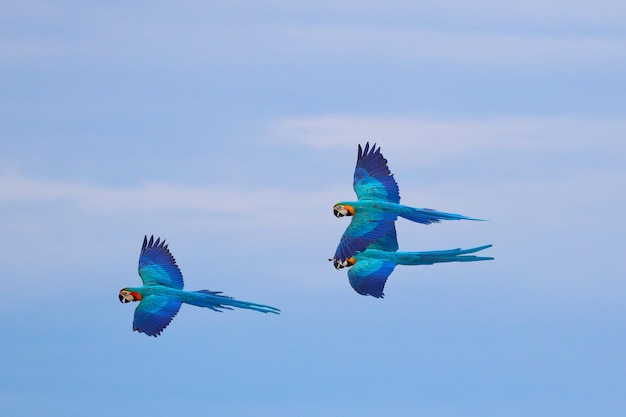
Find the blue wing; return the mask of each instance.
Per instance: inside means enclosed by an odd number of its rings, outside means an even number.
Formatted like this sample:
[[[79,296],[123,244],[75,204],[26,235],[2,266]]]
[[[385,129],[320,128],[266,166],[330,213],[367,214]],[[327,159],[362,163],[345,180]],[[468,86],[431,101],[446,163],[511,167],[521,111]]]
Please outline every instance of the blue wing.
[[[384,298],[383,290],[387,279],[394,269],[397,263],[389,260],[371,259],[365,259],[359,259],[354,266],[350,267],[348,271],[348,276],[350,284],[356,292],[362,295],[369,295],[378,298]]]
[[[397,214],[374,209],[362,210],[357,209],[351,220],[350,224],[341,238],[333,259],[343,260],[365,250],[375,241],[378,249],[393,251],[397,250],[397,243],[394,223],[397,218]],[[364,149],[359,144],[357,161],[354,176],[353,186],[359,200],[382,200],[396,203],[400,201],[398,186],[388,168],[387,161],[380,152],[380,147],[371,146],[367,143]]]
[[[144,285],[161,285],[177,289],[183,289],[184,284],[182,274],[169,250],[164,240],[161,242],[159,237],[155,242],[152,235],[149,241],[145,235],[139,259],[139,264],[138,271]]]
[[[398,186],[387,165],[387,161],[380,152],[380,147],[376,148],[375,144],[370,148],[368,142],[363,150],[359,144],[357,161],[354,174],[353,188],[359,200],[363,199],[368,200],[382,200],[395,203],[399,203],[400,199]]]
[[[386,234],[379,239],[369,245],[366,249],[376,249],[385,251],[390,252],[394,252],[399,249],[397,240],[397,236],[396,232],[395,223],[391,223],[391,227]]]
[[[394,223],[397,218],[397,214],[380,210],[363,210],[352,216],[350,224],[342,236],[335,253],[334,259],[341,260],[349,258],[357,253],[365,250],[374,242],[384,238],[392,232],[393,236],[387,237],[388,240],[395,240],[395,227]],[[387,242],[387,244],[393,246],[393,242]],[[392,250],[383,247],[378,249]],[[395,244],[397,251],[397,241]],[[393,228],[393,232],[389,231]]]
[[[164,328],[168,326],[180,309],[182,302],[181,298],[161,295],[151,295],[143,298],[134,313],[133,330],[141,332],[154,337],[158,336]]]

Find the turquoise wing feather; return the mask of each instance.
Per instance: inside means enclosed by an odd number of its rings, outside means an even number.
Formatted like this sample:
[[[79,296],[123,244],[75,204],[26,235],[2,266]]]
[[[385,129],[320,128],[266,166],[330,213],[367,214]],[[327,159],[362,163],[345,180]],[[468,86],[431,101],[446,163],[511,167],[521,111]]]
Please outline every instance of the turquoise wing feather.
[[[134,313],[133,330],[155,337],[159,335],[163,329],[165,329],[176,315],[181,307],[182,302],[181,298],[162,295],[151,295],[143,298]]]
[[[357,161],[354,174],[353,187],[356,194],[359,200],[382,200],[397,203],[400,201],[399,188],[387,165],[387,161],[380,152],[380,147],[377,148],[375,144],[370,148],[368,142],[363,149],[359,143],[358,148],[358,152]]]
[[[351,222],[341,238],[335,253],[334,258],[340,260],[347,259],[364,250],[373,242],[377,241],[388,235],[393,228],[393,235],[395,238],[395,227],[394,223],[397,218],[397,214],[378,210],[362,211],[352,216]]]
[[[348,270],[348,276],[350,284],[355,291],[362,295],[369,295],[378,298],[384,298],[383,290],[387,279],[394,269],[397,263],[389,260],[375,259],[367,259],[359,259],[357,263]]]
[[[397,218],[397,213],[381,210],[370,209],[366,210],[357,210],[351,220],[350,224],[341,238],[333,259],[346,259],[368,248],[372,243],[389,236],[385,242],[380,244],[385,244],[379,249],[397,250],[397,243],[395,239],[395,228],[394,223]],[[358,153],[354,176],[353,186],[359,200],[381,200],[396,203],[400,202],[399,188],[387,165],[387,161],[380,152],[380,147],[371,146],[367,143],[364,148],[358,145]]]
[[[266,313],[280,314],[280,309],[271,306],[239,300],[223,295],[218,291],[203,290],[199,291],[183,291],[183,276],[165,242],[159,238],[155,240],[153,235],[149,240],[145,235],[140,255],[138,271],[144,285],[140,287],[127,287],[120,290],[118,297],[121,303],[140,301],[134,313],[133,330],[156,337],[169,325],[184,303],[219,311],[236,307]]]
[[[144,285],[161,285],[177,289],[183,289],[184,284],[182,274],[169,250],[165,240],[154,239],[152,235],[149,241],[145,235],[140,255],[138,271]]]
[[[380,238],[369,245],[366,249],[376,249],[391,252],[396,252],[399,248],[397,240],[397,236],[396,232],[395,223],[391,223],[391,226],[387,233]]]

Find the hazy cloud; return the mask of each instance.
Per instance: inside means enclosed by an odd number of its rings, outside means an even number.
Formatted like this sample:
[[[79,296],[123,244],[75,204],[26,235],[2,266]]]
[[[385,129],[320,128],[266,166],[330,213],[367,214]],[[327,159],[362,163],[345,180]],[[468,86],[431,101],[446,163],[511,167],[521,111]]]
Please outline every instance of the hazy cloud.
[[[535,118],[513,117],[478,120],[464,119],[386,118],[382,117],[334,116],[323,116],[287,119],[275,123],[273,133],[276,140],[290,141],[321,149],[353,149],[356,143],[385,141],[385,149],[390,149],[402,154],[411,153],[410,161],[415,164],[435,164],[450,156],[488,150],[517,150],[604,149],[611,152],[626,152],[626,144],[622,139],[626,134],[626,124],[622,121],[567,118]]]

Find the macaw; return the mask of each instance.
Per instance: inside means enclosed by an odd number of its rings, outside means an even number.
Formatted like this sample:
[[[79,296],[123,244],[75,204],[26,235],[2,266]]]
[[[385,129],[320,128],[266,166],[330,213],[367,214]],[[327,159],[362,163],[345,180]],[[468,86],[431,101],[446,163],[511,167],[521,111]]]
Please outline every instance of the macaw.
[[[343,201],[334,205],[333,214],[337,217],[352,216],[351,221],[340,241],[333,259],[341,261],[349,258],[358,252],[364,251],[371,244],[387,234],[394,225],[395,220],[399,216],[418,223],[427,224],[437,223],[443,220],[481,220],[462,215],[437,211],[432,209],[411,207],[399,204],[400,198],[398,186],[387,165],[387,161],[380,152],[380,147],[371,146],[367,143],[364,150],[359,144],[356,165],[354,175],[353,185],[358,201]]]
[[[356,292],[362,295],[368,295],[378,298],[384,298],[383,289],[389,276],[397,265],[428,265],[446,262],[465,262],[491,260],[495,258],[470,255],[464,256],[490,247],[493,245],[486,245],[469,249],[456,249],[436,251],[416,252],[398,252],[385,250],[392,246],[385,242],[395,240],[395,226],[392,233],[388,233],[383,239],[377,241],[364,251],[358,252],[346,260],[330,259],[337,270],[349,267],[348,276],[350,284]],[[395,246],[397,250],[397,240]]]
[[[270,306],[237,300],[231,297],[223,295],[218,291],[201,290],[197,291],[183,291],[183,276],[164,240],[156,239],[152,236],[149,241],[145,235],[140,255],[138,271],[143,283],[143,287],[131,287],[123,288],[119,293],[119,300],[123,303],[141,301],[134,312],[133,330],[157,337],[169,324],[177,313],[183,303],[206,308],[219,312],[223,309],[231,310],[235,307],[254,310],[259,312],[279,314],[280,310]]]

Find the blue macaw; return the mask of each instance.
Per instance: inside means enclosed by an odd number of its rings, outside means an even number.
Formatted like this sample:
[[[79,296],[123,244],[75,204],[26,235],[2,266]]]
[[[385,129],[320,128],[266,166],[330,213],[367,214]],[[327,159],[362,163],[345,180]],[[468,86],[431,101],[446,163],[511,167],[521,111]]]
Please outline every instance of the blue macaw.
[[[177,313],[183,303],[201,307],[206,307],[219,312],[223,309],[231,310],[235,307],[254,310],[259,312],[279,314],[280,310],[274,307],[239,300],[223,295],[218,291],[201,290],[197,291],[183,291],[183,276],[168,248],[165,240],[155,239],[152,235],[149,241],[145,235],[140,255],[138,271],[143,283],[143,287],[131,287],[123,288],[119,293],[119,300],[124,303],[140,301],[134,313],[133,330],[156,337],[167,327]]]
[[[348,276],[350,284],[356,292],[362,295],[368,295],[378,298],[384,298],[383,290],[388,277],[393,271],[396,265],[428,265],[446,262],[466,262],[488,260],[493,260],[493,257],[469,256],[462,256],[480,251],[493,245],[486,245],[469,249],[456,249],[436,251],[416,252],[398,252],[386,250],[395,246],[397,250],[397,241],[395,241],[395,226],[385,237],[377,241],[364,251],[360,252],[345,260],[329,259],[334,262],[335,269],[349,267]]]
[[[353,185],[358,201],[343,201],[334,205],[333,212],[336,217],[352,216],[351,222],[342,237],[334,255],[334,259],[341,261],[367,249],[369,245],[386,235],[394,225],[395,220],[399,216],[418,223],[427,224],[437,223],[443,220],[480,220],[457,214],[442,212],[425,208],[415,208],[399,204],[400,198],[398,186],[387,165],[387,161],[380,152],[380,147],[371,146],[367,143],[364,150],[359,144],[356,165],[354,175]]]

